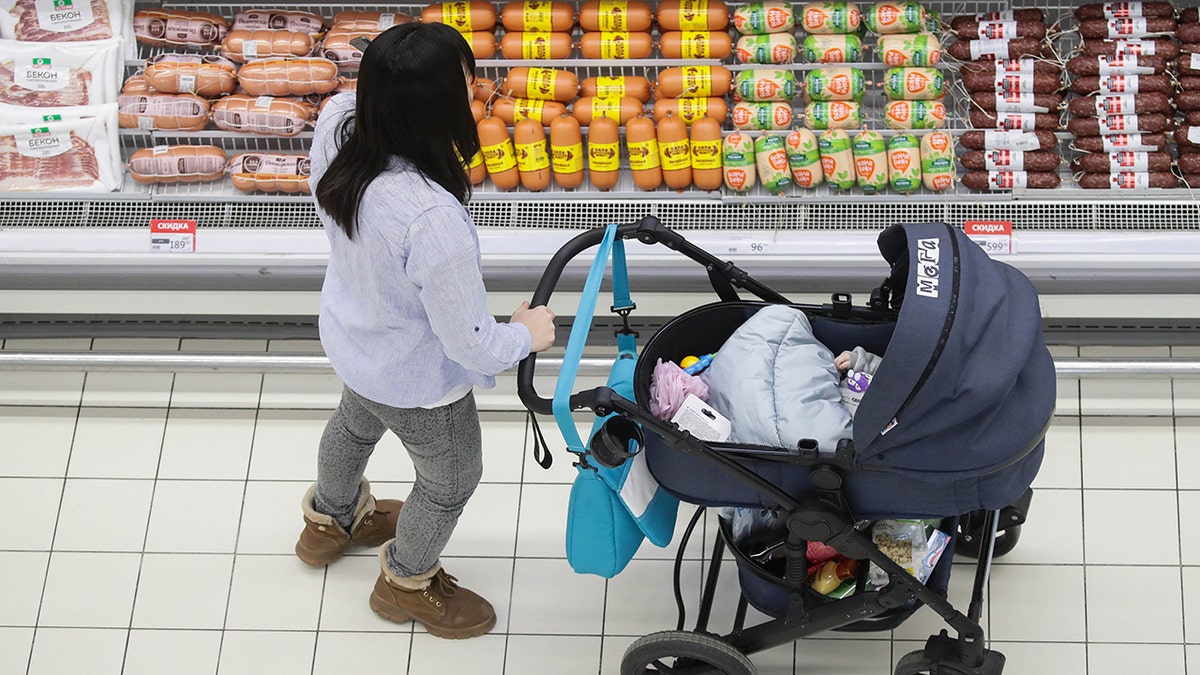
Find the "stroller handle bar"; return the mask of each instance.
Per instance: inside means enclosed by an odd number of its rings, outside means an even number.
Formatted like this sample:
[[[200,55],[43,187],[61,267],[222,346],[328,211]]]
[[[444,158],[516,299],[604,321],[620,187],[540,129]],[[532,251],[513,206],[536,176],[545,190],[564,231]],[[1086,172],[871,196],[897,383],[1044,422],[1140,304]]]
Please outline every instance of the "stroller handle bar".
[[[732,287],[742,288],[769,302],[789,302],[786,298],[758,282],[731,263],[719,259],[690,243],[682,235],[662,225],[655,216],[646,216],[635,222],[620,224],[617,228],[616,237],[622,239],[635,239],[647,245],[661,244],[686,256],[704,266],[716,291],[724,300],[737,299]],[[605,228],[597,227],[582,233],[571,239],[551,257],[530,301],[530,307],[536,307],[547,304],[568,263],[582,252],[600,244],[605,236]],[[537,394],[533,381],[537,354],[531,353],[518,365],[517,382],[518,395],[524,405],[534,413],[552,415],[552,401]],[[570,398],[570,406],[572,410],[595,406],[595,391],[575,393]]]

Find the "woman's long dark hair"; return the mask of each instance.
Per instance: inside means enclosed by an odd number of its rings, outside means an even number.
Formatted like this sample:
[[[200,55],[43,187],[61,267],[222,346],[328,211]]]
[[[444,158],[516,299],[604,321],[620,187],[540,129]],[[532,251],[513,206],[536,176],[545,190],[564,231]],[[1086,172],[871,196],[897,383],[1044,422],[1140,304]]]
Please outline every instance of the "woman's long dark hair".
[[[427,179],[437,183],[463,204],[470,196],[471,186],[461,158],[472,158],[479,150],[479,141],[468,99],[464,71],[474,73],[475,60],[469,44],[455,29],[440,23],[410,23],[391,27],[372,40],[363,55],[357,83],[357,100],[354,118],[347,116],[336,133],[340,149],[319,181],[315,194],[318,203],[352,239],[355,234],[360,201],[369,184],[385,170],[392,155],[408,159]]]

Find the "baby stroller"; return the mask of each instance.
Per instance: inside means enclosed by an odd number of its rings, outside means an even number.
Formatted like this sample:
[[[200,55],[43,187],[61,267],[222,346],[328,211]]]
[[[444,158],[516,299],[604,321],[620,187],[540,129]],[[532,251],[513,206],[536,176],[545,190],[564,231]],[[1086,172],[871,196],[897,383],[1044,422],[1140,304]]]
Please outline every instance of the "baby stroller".
[[[828,630],[872,631],[893,629],[926,604],[958,635],[943,630],[897,663],[895,675],[936,674],[997,675],[1003,671],[1004,655],[988,648],[979,622],[992,558],[1014,546],[1031,499],[1030,486],[1040,465],[1056,396],[1054,365],[1044,343],[1036,291],[1020,271],[991,259],[959,230],[943,224],[896,225],[881,233],[878,244],[890,272],[864,306],[854,306],[849,295],[835,294],[827,305],[791,305],[807,315],[815,337],[836,353],[859,345],[885,357],[854,418],[852,436],[827,449],[801,437],[790,447],[708,442],[652,415],[647,406],[655,361],[716,352],[735,330],[764,307],[789,301],[731,264],[717,259],[650,217],[616,227],[616,237],[667,246],[704,266],[721,300],[674,317],[649,340],[636,364],[633,401],[605,387],[570,394],[569,407],[624,421],[607,432],[616,442],[591,443],[593,462],[620,464],[630,452],[642,452],[655,481],[680,500],[704,507],[778,508],[783,525],[773,567],[732,539],[729,521],[722,517],[701,597],[695,630],[678,629],[645,636],[631,644],[622,661],[621,675],[652,673],[755,673],[747,655]],[[870,522],[883,519],[938,519],[950,542],[924,583],[887,555],[870,536]],[[823,542],[858,564],[855,591],[836,600],[808,588],[807,542]],[[721,636],[709,630],[708,622],[726,547],[735,559],[741,595],[732,630]],[[572,239],[551,259],[531,303],[546,304],[568,261],[602,241],[604,230],[593,230]],[[978,558],[971,602],[965,614],[945,599],[955,546]],[[520,365],[517,391],[530,411],[550,415],[553,405],[533,388],[534,355]],[[774,619],[745,627],[748,604]],[[868,564],[887,574],[884,586],[866,584]],[[739,300],[734,287],[753,293],[758,300]]]

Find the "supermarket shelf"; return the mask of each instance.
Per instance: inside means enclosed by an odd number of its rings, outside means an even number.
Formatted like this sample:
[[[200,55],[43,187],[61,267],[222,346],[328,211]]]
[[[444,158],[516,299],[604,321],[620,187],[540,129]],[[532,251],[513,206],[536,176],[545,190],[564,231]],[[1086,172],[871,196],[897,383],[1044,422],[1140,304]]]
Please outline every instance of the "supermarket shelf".
[[[320,229],[220,228],[197,233],[197,253],[177,254],[150,253],[148,229],[98,228],[63,237],[64,229],[0,230],[0,289],[255,290],[313,291],[320,288],[328,255],[325,234]],[[1200,286],[1200,231],[1019,231],[1016,236],[1017,254],[1003,259],[1023,271],[1043,293],[1194,293]],[[784,293],[842,291],[875,287],[888,269],[876,250],[876,230],[728,230],[694,229],[683,232],[689,241],[749,272],[757,279]],[[506,227],[479,229],[485,281],[491,291],[527,291],[535,285],[549,259],[579,229]],[[662,293],[706,291],[709,287],[703,268],[665,248],[632,244],[628,247],[629,269],[639,285]],[[583,255],[566,269],[564,284],[581,283],[588,261]]]

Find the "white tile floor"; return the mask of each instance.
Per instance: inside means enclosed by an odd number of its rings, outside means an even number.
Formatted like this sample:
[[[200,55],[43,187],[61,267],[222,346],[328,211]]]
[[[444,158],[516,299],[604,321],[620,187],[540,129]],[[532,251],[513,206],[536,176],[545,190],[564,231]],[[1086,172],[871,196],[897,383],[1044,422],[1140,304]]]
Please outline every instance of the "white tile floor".
[[[646,546],[624,574],[611,581],[572,573],[562,552],[566,502],[573,471],[564,457],[547,473],[529,459],[525,424],[508,381],[481,396],[487,464],[483,481],[444,557],[449,570],[494,602],[500,618],[493,634],[469,641],[439,641],[417,627],[387,623],[371,613],[365,601],[378,571],[373,551],[359,551],[326,569],[308,569],[291,554],[301,524],[297,502],[314,475],[316,441],[340,389],[328,376],[0,372],[0,627],[0,674],[177,675],[324,674],[380,671],[415,675],[616,674],[624,648],[642,634],[675,627],[670,578],[674,550]],[[1015,675],[1184,673],[1200,661],[1200,540],[1191,528],[1200,515],[1200,389],[1196,382],[1063,380],[1033,511],[1016,551],[997,562],[984,624]],[[889,674],[895,661],[941,627],[937,617],[925,609],[892,633],[825,636],[753,656],[761,673]],[[95,340],[92,348],[265,351],[312,351],[313,343]],[[368,471],[378,495],[403,497],[414,478],[397,440],[382,442]],[[697,596],[711,530],[689,547],[684,575],[685,596]],[[724,575],[713,626],[721,630],[732,620],[737,581]],[[7,341],[5,349],[87,349],[88,341]],[[965,602],[973,569],[957,563],[950,599]],[[1081,356],[1128,355],[1130,350],[1084,348]],[[1144,352],[1195,356],[1196,351],[1162,349]]]

